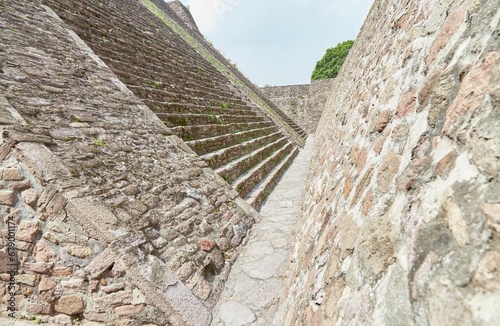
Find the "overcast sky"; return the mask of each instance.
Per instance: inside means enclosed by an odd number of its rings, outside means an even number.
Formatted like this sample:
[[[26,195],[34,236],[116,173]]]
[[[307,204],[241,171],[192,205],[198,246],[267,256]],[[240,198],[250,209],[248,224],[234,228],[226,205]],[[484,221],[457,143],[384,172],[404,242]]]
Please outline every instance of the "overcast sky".
[[[374,0],[213,0],[181,0],[184,4],[188,5],[203,35],[214,44],[214,46],[233,62],[237,64],[238,68],[252,81],[260,86],[266,85],[284,85],[309,83],[311,74],[317,61],[324,55],[326,49],[346,40],[355,39]]]

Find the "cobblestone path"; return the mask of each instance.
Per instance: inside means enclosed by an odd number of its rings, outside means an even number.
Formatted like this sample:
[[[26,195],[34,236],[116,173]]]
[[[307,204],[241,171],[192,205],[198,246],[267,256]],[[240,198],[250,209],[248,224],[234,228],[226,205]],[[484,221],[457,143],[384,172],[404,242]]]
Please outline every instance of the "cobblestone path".
[[[240,255],[234,265],[221,297],[214,311],[213,326],[274,325],[273,320],[281,293],[283,283],[287,273],[288,267],[289,252],[295,227],[307,176],[314,140],[310,135],[305,146],[264,204],[261,209],[262,221],[254,225],[250,239],[247,245],[243,247]]]

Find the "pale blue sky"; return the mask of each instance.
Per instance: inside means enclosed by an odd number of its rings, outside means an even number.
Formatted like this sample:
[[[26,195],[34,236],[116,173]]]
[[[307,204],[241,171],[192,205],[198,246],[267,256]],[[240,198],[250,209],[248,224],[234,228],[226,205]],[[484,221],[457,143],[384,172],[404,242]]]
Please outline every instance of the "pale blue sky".
[[[355,39],[374,0],[288,0],[287,2],[275,0],[181,0],[184,4],[188,5],[203,35],[228,58],[252,81],[260,86],[267,85],[283,85],[309,83],[311,74],[317,61],[321,59],[328,48],[349,39]]]

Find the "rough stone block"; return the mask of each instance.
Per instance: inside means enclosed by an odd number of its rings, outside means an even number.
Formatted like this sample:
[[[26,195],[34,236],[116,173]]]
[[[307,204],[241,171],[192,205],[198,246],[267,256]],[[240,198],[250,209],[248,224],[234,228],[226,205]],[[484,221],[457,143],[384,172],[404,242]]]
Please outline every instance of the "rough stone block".
[[[0,190],[0,205],[4,205],[12,207],[14,207],[16,202],[16,196],[14,192],[10,190]]]
[[[38,278],[37,275],[29,274],[21,274],[16,276],[16,282],[20,284],[26,285],[32,287],[34,287]]]
[[[205,251],[210,251],[214,248],[215,244],[216,243],[208,239],[200,239],[199,242],[200,248]]]
[[[41,231],[38,226],[38,222],[34,221],[24,221],[22,222],[21,222],[16,233],[16,239],[22,241],[32,243],[34,240],[37,234],[39,234]]]
[[[49,303],[37,301],[31,301],[31,300],[26,303],[25,308],[26,306],[26,311],[28,314],[37,315],[48,315],[52,313],[53,309],[52,310],[52,305]]]
[[[85,259],[89,258],[93,256],[93,253],[90,247],[86,246],[81,246],[74,244],[68,244],[66,247],[67,252],[71,255],[80,258]]]
[[[94,306],[97,311],[106,311],[110,308],[119,306],[130,305],[133,299],[132,295],[132,291],[122,291],[110,294],[102,297],[96,298],[93,301]]]
[[[25,191],[24,190],[21,194],[21,197],[27,205],[28,205],[33,208],[35,208],[38,197],[38,192],[34,189],[29,189]]]
[[[46,277],[42,277],[42,278],[38,286],[38,291],[41,292],[48,291],[56,287],[57,283],[51,280],[50,278]]]
[[[84,301],[80,296],[76,295],[69,295],[65,296],[62,296],[58,301],[55,306],[55,310],[58,312],[68,315],[73,315],[78,314],[83,312],[85,305]]]
[[[53,266],[55,264],[51,263],[29,263],[25,262],[24,264],[23,262],[23,268],[27,271],[29,271],[41,274],[48,274],[48,273]]]
[[[42,262],[54,262],[56,256],[56,252],[55,251],[46,241],[42,240],[40,240],[36,245],[33,251],[33,255],[37,261]]]
[[[72,276],[73,274],[73,267],[71,266],[57,266],[53,268],[52,275],[53,277],[62,278],[68,278]]]
[[[500,236],[500,204],[486,204],[481,207],[482,212],[486,215],[486,216],[488,220],[487,221],[488,226],[495,232],[497,236]]]
[[[115,312],[119,317],[129,316],[141,313],[144,309],[144,305],[126,305],[124,306],[117,307],[115,308]]]
[[[7,168],[0,171],[0,175],[1,175],[3,180],[8,181],[19,181],[23,180],[23,177],[18,168]]]

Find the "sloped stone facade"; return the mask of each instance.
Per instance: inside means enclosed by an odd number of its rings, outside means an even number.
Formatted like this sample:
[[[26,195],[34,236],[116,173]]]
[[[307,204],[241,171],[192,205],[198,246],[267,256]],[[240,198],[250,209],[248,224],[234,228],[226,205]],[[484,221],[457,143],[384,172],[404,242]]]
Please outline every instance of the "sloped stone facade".
[[[39,318],[41,322],[69,325],[79,320],[113,325],[205,325],[211,321],[210,308],[216,300],[239,247],[258,215],[237,193],[179,138],[125,86],[73,31],[68,28],[50,8],[35,1],[27,3],[9,2],[2,6],[0,97],[1,134],[0,143],[0,209],[2,234],[0,284],[2,299],[0,317]],[[15,253],[17,269],[11,276],[10,254]]]

